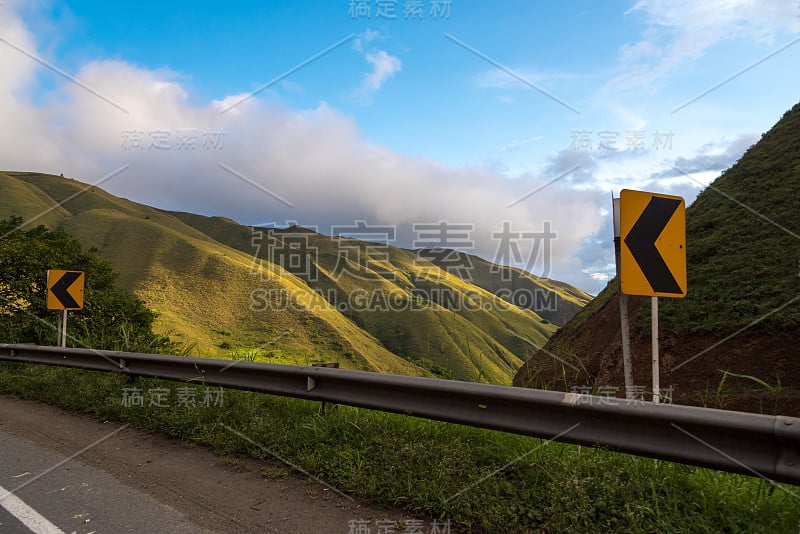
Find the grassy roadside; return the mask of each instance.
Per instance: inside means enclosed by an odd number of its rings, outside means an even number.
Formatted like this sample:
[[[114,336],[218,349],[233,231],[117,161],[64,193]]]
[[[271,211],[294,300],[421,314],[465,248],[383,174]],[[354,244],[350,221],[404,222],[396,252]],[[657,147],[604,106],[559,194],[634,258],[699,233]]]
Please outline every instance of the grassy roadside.
[[[322,416],[317,403],[230,390],[205,402],[206,387],[192,386],[193,396],[184,384],[146,379],[128,380],[122,376],[51,367],[4,363],[0,365],[0,391],[47,402],[72,410],[130,423],[145,430],[164,432],[188,444],[208,444],[221,454],[268,458],[270,450],[349,494],[377,503],[402,506],[410,512],[448,520],[470,531],[501,532],[559,531],[797,532],[800,522],[797,487],[772,485],[757,479],[582,447],[566,445],[490,431],[341,406]],[[141,391],[144,406],[123,406],[123,396]],[[166,393],[159,406],[151,405],[155,391]],[[177,401],[193,397],[194,403]]]

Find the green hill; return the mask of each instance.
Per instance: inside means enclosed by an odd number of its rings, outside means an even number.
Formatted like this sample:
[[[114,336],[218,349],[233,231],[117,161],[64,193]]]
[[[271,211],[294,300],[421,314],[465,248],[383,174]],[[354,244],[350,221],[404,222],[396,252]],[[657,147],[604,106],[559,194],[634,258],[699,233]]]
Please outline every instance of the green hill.
[[[414,252],[385,245],[378,246],[353,239],[324,236],[299,227],[284,229],[256,229],[256,246],[253,231],[231,221],[183,213],[172,213],[193,227],[238,250],[252,254],[265,263],[276,263],[294,273],[346,316],[379,340],[389,350],[440,375],[502,383],[503,374],[515,371],[526,357],[543,344],[556,328],[532,311],[514,306],[480,287],[466,282],[419,258]],[[296,266],[289,265],[292,258],[299,260]],[[347,252],[345,260],[341,254],[343,247]]]
[[[800,305],[790,305],[776,313],[772,313],[800,293],[800,104],[797,104],[729,169],[704,190],[687,210],[687,256],[689,292],[683,300],[666,299],[661,316],[671,330],[682,333],[696,333],[730,332],[764,316],[755,328],[761,331],[784,332],[800,328]]]
[[[687,210],[687,247],[688,293],[685,299],[660,299],[661,384],[677,386],[676,398],[682,402],[757,410],[773,410],[776,401],[784,412],[799,413],[800,360],[797,350],[800,321],[800,104],[796,105],[733,165],[702,192]],[[585,383],[597,387],[622,384],[622,369],[616,280],[547,343],[544,349],[519,370],[514,383],[536,387],[567,388]],[[632,298],[634,383],[649,384],[650,305],[642,305],[642,298]],[[558,363],[548,353],[573,363],[580,371]]]
[[[101,189],[71,179],[35,173],[0,172],[0,186],[5,193],[0,201],[0,216],[18,215],[30,223],[62,228],[112,261],[120,275],[119,286],[134,292],[158,312],[157,331],[194,346],[199,354],[284,363],[306,364],[317,361],[337,361],[344,367],[404,374],[450,376],[461,379],[509,384],[515,370],[551,336],[557,327],[532,310],[511,304],[493,293],[488,261],[481,263],[480,283],[472,284],[418,258],[414,252],[385,245],[377,251],[375,244],[324,236],[302,228],[254,229],[224,218],[163,211],[110,195]],[[544,294],[543,302],[583,303],[585,295],[573,287],[541,278],[540,285],[558,293],[554,296]],[[563,314],[575,313],[565,305]]]

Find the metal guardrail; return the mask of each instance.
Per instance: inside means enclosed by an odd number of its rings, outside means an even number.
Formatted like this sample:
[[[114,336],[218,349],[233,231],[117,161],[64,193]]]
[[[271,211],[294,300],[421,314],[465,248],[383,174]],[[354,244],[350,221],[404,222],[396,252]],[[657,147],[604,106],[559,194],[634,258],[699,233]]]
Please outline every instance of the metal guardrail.
[[[704,408],[626,400],[551,391],[326,368],[268,364],[226,360],[27,345],[0,344],[0,360],[54,365],[203,384],[361,407],[576,444],[597,447],[643,456],[760,477],[780,482],[800,484],[800,419]]]

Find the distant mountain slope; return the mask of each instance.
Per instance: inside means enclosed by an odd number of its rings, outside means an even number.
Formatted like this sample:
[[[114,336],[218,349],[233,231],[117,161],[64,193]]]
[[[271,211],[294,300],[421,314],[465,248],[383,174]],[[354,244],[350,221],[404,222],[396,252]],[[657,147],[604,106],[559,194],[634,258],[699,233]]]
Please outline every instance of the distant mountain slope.
[[[470,284],[426,261],[420,259],[414,252],[386,245],[378,246],[353,239],[324,236],[299,227],[281,230],[255,229],[258,244],[254,245],[253,231],[228,220],[183,213],[172,213],[188,224],[237,249],[255,254],[264,262],[276,262],[302,279],[357,324],[369,332],[395,353],[437,372],[450,371],[457,377],[495,381],[506,373],[515,371],[526,357],[542,346],[556,328],[534,312],[511,305],[480,287]],[[302,257],[294,268],[288,261],[297,254],[284,255],[289,249],[301,252]]]
[[[541,346],[557,328],[529,309],[520,308],[417,257],[413,252],[388,246],[376,254],[374,245],[355,240],[342,241],[298,228],[280,230],[252,229],[223,218],[166,212],[110,195],[101,189],[71,179],[34,173],[0,172],[0,216],[18,215],[33,223],[62,228],[113,261],[120,275],[120,285],[135,292],[160,313],[157,329],[175,339],[197,344],[198,353],[304,364],[317,360],[338,361],[345,367],[415,375],[435,375],[507,384],[521,363]],[[552,282],[567,298],[579,290]],[[351,253],[345,258],[340,254],[344,243]]]
[[[476,256],[458,253],[461,263],[472,266],[465,280],[503,298],[505,300],[521,307],[530,309],[546,320],[558,326],[563,326],[592,299],[590,295],[566,283],[534,275],[519,268],[500,266]],[[442,260],[433,260],[435,264],[442,267]]]
[[[661,352],[661,384],[674,386],[677,401],[696,404],[716,404],[743,409],[770,411],[777,406],[784,413],[800,413],[800,285],[800,107],[798,103],[730,168],[706,188],[687,210],[687,242],[688,296],[684,299],[660,298]],[[562,389],[584,384],[599,386],[623,384],[616,282],[612,283],[560,331],[518,372],[514,384]],[[649,306],[641,306],[642,298],[632,298],[634,383],[649,385]],[[575,366],[579,371],[558,361],[554,355]],[[720,385],[725,398],[715,399]],[[771,385],[767,389],[749,376]]]

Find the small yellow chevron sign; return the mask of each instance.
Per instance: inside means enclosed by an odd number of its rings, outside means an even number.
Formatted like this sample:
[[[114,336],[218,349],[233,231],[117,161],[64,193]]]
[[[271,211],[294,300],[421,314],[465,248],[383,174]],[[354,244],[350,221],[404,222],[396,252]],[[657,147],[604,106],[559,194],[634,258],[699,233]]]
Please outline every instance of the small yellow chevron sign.
[[[82,271],[58,270],[47,270],[47,308],[53,310],[75,310],[82,309],[84,304],[84,291],[85,273]]]

